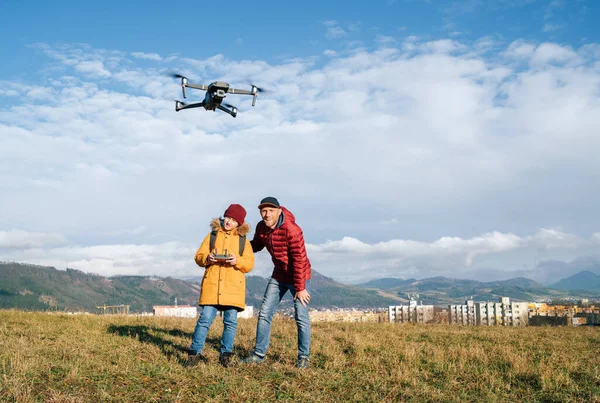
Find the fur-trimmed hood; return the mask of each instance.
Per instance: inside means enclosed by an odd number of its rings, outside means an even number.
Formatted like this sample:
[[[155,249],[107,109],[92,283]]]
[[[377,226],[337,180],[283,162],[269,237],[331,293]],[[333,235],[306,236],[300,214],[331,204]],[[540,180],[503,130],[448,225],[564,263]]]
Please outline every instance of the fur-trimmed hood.
[[[244,223],[233,230],[233,234],[242,236],[246,235],[250,232],[251,228],[249,223],[248,222],[244,222]],[[210,226],[212,230],[213,231],[217,231],[220,229],[224,231],[223,224],[223,219],[221,218],[215,218],[211,221]]]

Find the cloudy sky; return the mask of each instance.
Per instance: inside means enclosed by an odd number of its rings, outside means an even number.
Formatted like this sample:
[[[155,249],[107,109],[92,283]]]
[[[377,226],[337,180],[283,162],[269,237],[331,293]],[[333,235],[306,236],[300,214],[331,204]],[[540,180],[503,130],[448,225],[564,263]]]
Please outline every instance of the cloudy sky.
[[[345,2],[309,1],[293,6],[279,2],[182,3],[102,1],[91,5],[66,0],[54,7],[47,2],[7,0],[0,14],[0,47],[0,251],[0,260],[74,268],[103,275],[125,274],[187,276],[202,275],[192,257],[208,231],[211,218],[220,216],[231,202],[245,205],[253,229],[260,218],[256,206],[262,197],[275,196],[294,213],[304,232],[312,268],[339,281],[353,283],[380,277],[419,278],[438,276],[491,280],[525,276],[547,284],[586,268],[600,273],[600,258],[600,49],[600,4],[592,0],[479,0]],[[229,95],[226,100],[239,108],[238,118],[197,109],[175,112],[173,100],[182,99],[178,81],[167,75],[177,71],[196,84],[222,80],[242,89],[252,83],[267,89],[252,108],[250,97]],[[259,253],[254,274],[268,276],[272,269],[266,252]],[[188,101],[200,100],[204,92],[188,90]]]

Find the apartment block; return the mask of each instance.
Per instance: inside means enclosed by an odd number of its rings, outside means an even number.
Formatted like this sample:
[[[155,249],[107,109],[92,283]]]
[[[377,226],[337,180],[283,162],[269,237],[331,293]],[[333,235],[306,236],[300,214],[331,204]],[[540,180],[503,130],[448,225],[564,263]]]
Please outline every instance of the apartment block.
[[[467,300],[464,305],[448,305],[448,324],[471,325],[475,325],[476,323],[475,304],[473,300]]]
[[[416,301],[411,300],[409,305],[389,306],[388,311],[388,318],[389,322],[410,323],[427,323],[433,321],[434,317],[434,305],[418,305]]]
[[[466,301],[464,305],[449,305],[449,323],[452,324],[492,326],[496,325],[511,326],[524,326],[528,324],[528,302],[511,302],[509,297],[501,297],[498,302],[474,302],[471,300]]]
[[[173,306],[153,306],[153,313],[156,317],[165,316],[178,317],[191,318],[195,318],[197,314],[197,309],[195,306],[185,305]]]

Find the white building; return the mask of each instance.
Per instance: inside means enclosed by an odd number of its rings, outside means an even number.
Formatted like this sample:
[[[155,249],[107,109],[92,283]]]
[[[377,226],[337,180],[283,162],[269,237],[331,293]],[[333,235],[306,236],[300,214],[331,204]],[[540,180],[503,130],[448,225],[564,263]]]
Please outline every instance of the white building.
[[[185,305],[175,305],[173,306],[153,306],[153,312],[154,316],[159,317],[172,317],[195,318],[197,315],[197,309],[195,306]]]
[[[488,325],[486,326],[500,325],[503,323],[502,316],[502,303],[498,302],[479,302],[475,304],[476,322],[477,325]]]
[[[468,300],[462,305],[448,305],[448,324],[472,325],[476,325],[475,305],[473,300]]]
[[[434,309],[433,305],[417,305],[417,301],[411,300],[408,305],[393,306],[389,306],[388,311],[388,319],[390,323],[396,322],[403,323],[428,323],[434,319]]]
[[[244,318],[248,319],[253,317],[253,306],[245,306],[245,307],[244,311],[238,312],[237,317],[240,318]]]
[[[466,301],[465,305],[449,305],[449,324],[477,325],[492,326],[496,325],[511,326],[524,326],[528,324],[528,302],[510,302],[510,297],[501,297],[499,302],[480,302],[474,303],[472,300]]]
[[[494,325],[513,326],[524,326],[528,324],[528,302],[510,302],[509,297],[501,297],[499,302],[480,302],[476,303],[476,308],[477,324],[490,326]]]

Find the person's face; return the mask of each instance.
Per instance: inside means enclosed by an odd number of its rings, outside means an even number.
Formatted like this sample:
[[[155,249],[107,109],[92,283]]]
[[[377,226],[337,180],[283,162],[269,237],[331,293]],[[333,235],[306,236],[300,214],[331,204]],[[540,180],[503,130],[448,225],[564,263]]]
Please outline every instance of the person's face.
[[[225,230],[229,231],[234,229],[239,226],[239,224],[235,219],[226,216],[225,218],[224,216],[224,221],[223,225]]]
[[[273,228],[277,225],[279,218],[281,214],[281,210],[280,208],[270,207],[266,206],[268,207],[263,207],[260,212],[263,220],[268,227]]]

